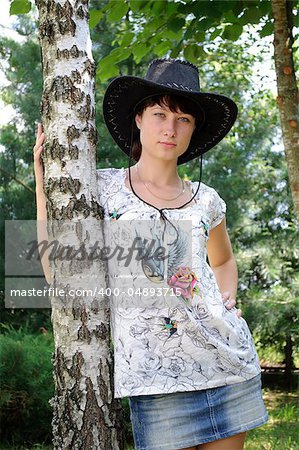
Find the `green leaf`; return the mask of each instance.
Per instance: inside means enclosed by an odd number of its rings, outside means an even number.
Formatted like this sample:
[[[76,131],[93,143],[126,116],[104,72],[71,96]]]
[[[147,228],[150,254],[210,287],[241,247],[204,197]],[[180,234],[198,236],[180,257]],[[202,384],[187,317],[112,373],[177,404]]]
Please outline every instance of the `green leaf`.
[[[230,0],[231,1],[223,0],[218,0],[217,3],[217,9],[222,12],[225,12],[230,10],[235,7],[236,1]],[[226,13],[225,16],[226,18]]]
[[[181,18],[176,18],[176,17],[172,19],[168,22],[168,28],[172,31],[176,33],[182,29],[185,24],[185,19]]]
[[[31,2],[28,0],[13,0],[10,6],[10,15],[27,14],[31,9]]]
[[[148,45],[144,43],[140,43],[134,46],[133,55],[134,60],[138,65],[142,59],[151,49],[151,48],[147,46]]]
[[[259,35],[262,37],[268,36],[273,34],[274,27],[273,23],[269,21],[269,22],[266,23],[263,28],[259,31]]]
[[[232,41],[236,41],[240,36],[242,34],[243,28],[242,26],[238,24],[233,24],[235,25],[227,25],[224,30],[221,36],[222,36],[223,39],[231,40]]]
[[[129,8],[129,5],[123,0],[122,1],[114,0],[115,1],[110,1],[110,7],[109,11],[107,15],[107,20],[110,22],[117,22],[121,20],[127,13]]]
[[[173,58],[177,58],[180,52],[181,52],[182,46],[182,41],[180,41],[172,50],[170,54],[170,57]]]
[[[211,42],[212,41],[221,34],[223,30],[221,29],[223,28],[217,28],[211,33],[210,38]]]
[[[125,32],[125,33],[121,41],[121,46],[124,47],[128,46],[132,41],[134,39],[135,35],[133,32]]]
[[[198,45],[194,44],[191,44],[184,48],[184,57],[189,61],[196,64],[198,63],[198,58],[199,60],[200,55],[204,53],[204,51],[202,47]]]
[[[194,6],[193,13],[196,17],[208,17],[212,19],[218,19],[218,20],[222,17],[222,13],[218,8],[218,1],[206,1],[200,0],[202,1],[198,1],[194,2]]]
[[[166,7],[166,11],[165,11],[168,17],[174,14],[178,14],[179,12],[179,7],[180,3],[178,2],[170,1],[172,2],[164,2],[164,3]],[[183,12],[184,16],[186,16],[186,12],[185,11]]]
[[[184,34],[184,39],[186,40],[190,39],[193,35],[194,34],[194,30],[196,30],[196,19],[194,19],[187,25],[186,30]]]
[[[251,7],[247,9],[246,9],[243,15],[240,17],[239,22],[241,25],[250,24],[257,24],[259,23],[261,18],[265,15],[265,13],[257,7]]]
[[[89,28],[91,29],[95,28],[95,27],[99,22],[102,18],[103,16],[103,12],[98,10],[90,10],[89,13]]]
[[[149,7],[150,6],[148,1],[146,0],[130,0],[129,3],[129,8],[130,8],[132,12],[136,12],[140,11],[145,8],[148,9]]]
[[[152,12],[156,15],[160,15],[159,14],[165,11],[165,5],[166,7],[165,1],[157,0],[155,1],[154,1],[151,8]]]
[[[233,11],[230,10],[228,11],[224,14],[224,16],[227,22],[234,23],[238,22],[238,18],[236,16]]]
[[[166,54],[169,50],[170,46],[169,41],[163,41],[161,42],[153,48],[153,51],[156,56],[161,57],[166,55]]]
[[[96,75],[97,79],[100,79],[102,83],[103,82],[111,78],[115,77],[119,75],[119,70],[118,66],[112,64],[110,65],[106,65],[100,66],[97,70]]]
[[[131,54],[131,50],[119,47],[112,50],[109,55],[100,60],[99,64],[99,68],[97,70],[97,76],[102,80],[100,81],[105,81],[110,78],[119,75],[119,69],[117,66],[118,63],[123,61],[127,59]]]
[[[194,37],[196,41],[197,42],[201,42],[201,43],[205,41],[206,37],[206,33],[203,31],[197,31],[194,36]]]
[[[200,20],[197,25],[197,30],[201,31],[205,31],[211,27],[211,26],[215,24],[215,22],[214,20],[209,18],[205,18],[205,19]]]

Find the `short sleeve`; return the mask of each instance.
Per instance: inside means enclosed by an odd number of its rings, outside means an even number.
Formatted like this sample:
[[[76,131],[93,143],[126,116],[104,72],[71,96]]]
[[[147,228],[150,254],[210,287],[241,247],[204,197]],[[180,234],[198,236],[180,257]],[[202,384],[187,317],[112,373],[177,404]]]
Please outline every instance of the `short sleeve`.
[[[219,225],[225,216],[226,212],[226,204],[224,201],[217,192],[213,189],[213,193],[211,202],[210,207],[210,227],[211,229]]]
[[[104,208],[104,213],[106,217],[108,213],[108,199],[107,199],[109,192],[109,188],[111,184],[112,170],[114,170],[110,168],[106,168],[104,169],[97,169],[97,178],[98,196],[98,200],[100,205]]]

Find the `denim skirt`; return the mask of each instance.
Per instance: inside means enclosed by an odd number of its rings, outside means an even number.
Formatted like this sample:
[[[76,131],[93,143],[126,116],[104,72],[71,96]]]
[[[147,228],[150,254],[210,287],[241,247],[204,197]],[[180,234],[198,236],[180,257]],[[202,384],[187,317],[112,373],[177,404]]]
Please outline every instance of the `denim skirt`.
[[[261,426],[267,422],[268,416],[262,397],[261,378],[260,374],[244,382],[204,390],[172,393],[166,394],[133,396],[129,398],[130,414],[134,438],[135,450],[172,450],[185,448],[225,438]]]

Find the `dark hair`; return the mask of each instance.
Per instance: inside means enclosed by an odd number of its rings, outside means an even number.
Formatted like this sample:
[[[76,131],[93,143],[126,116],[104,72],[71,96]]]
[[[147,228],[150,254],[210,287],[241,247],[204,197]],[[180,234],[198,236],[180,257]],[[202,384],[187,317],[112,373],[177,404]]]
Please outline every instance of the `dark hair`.
[[[140,134],[139,130],[136,125],[135,120],[136,114],[141,115],[147,107],[151,107],[157,104],[160,106],[167,106],[171,112],[176,112],[180,111],[183,113],[192,115],[195,119],[195,123],[196,127],[203,120],[203,116],[200,107],[194,102],[182,96],[170,94],[162,94],[149,97],[143,100],[135,107],[134,112],[132,119],[133,134],[132,137],[132,155],[135,160],[138,161],[141,155],[142,149],[140,139]]]

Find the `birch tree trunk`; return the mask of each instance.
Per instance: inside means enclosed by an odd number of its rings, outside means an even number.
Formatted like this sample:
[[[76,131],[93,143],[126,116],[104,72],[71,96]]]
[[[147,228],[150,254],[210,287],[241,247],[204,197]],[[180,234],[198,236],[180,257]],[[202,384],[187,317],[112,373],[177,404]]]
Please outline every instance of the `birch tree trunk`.
[[[274,22],[274,52],[276,76],[277,76],[278,94],[277,100],[279,108],[285,152],[288,169],[290,184],[296,215],[299,222],[299,138],[298,115],[298,89],[295,74],[292,49],[293,42],[292,29],[292,2],[285,0],[272,0],[272,7]]]
[[[54,448],[58,450],[97,449],[115,450],[122,448],[121,425],[118,401],[113,400],[113,374],[110,344],[109,299],[94,293],[86,296],[82,293],[85,288],[106,286],[106,268],[102,261],[91,261],[86,258],[86,248],[98,241],[103,242],[101,219],[102,209],[97,199],[95,152],[96,139],[94,95],[94,83],[95,67],[91,52],[91,44],[88,25],[88,0],[36,0],[39,13],[39,28],[42,57],[44,84],[42,104],[42,117],[46,140],[44,153],[45,171],[45,189],[47,200],[48,223],[57,241],[77,249],[81,257],[59,258],[51,262],[54,288],[63,290],[65,294],[52,298],[52,318],[55,342],[54,364],[55,396],[52,400],[53,412],[53,436]]]

